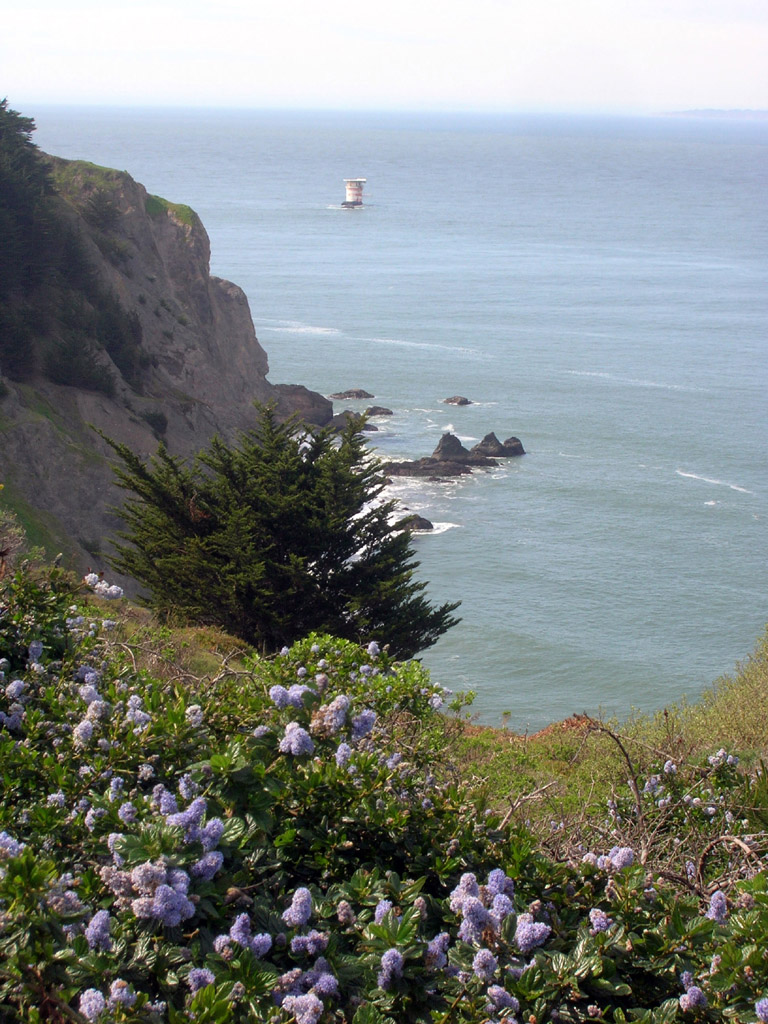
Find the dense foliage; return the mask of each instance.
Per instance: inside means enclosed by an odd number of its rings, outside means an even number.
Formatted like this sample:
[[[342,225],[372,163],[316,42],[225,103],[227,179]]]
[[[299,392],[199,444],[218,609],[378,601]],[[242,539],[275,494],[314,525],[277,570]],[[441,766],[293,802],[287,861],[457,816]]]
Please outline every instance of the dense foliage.
[[[5,99],[0,102],[0,318],[0,373],[11,380],[24,381],[42,373],[55,382],[113,394],[115,386],[114,374],[102,353],[107,353],[129,383],[138,389],[147,366],[137,314],[124,310],[117,298],[100,284],[69,207],[59,197],[51,162],[32,141],[35,121],[11,109]],[[91,192],[83,210],[97,244],[106,245],[120,215],[99,190]],[[111,222],[105,215],[105,208],[113,213]]]
[[[260,408],[258,427],[232,447],[217,439],[190,466],[161,448],[148,466],[123,445],[110,441],[122,464],[117,470],[118,483],[131,494],[121,514],[127,526],[113,566],[143,584],[152,608],[196,623],[214,623],[270,653],[316,629],[353,640],[385,635],[392,655],[411,656],[434,643],[456,620],[450,617],[457,605],[432,606],[423,595],[426,583],[414,580],[415,563],[409,533],[392,522],[395,504],[379,500],[385,481],[354,424],[339,438],[327,431],[312,434],[298,430],[295,423],[278,424],[271,408]]]
[[[667,763],[648,787],[642,813],[651,831],[660,800],[678,804],[681,855],[685,857],[684,815],[707,794],[702,820],[756,853],[726,869],[702,859],[692,889],[648,870],[637,850],[616,843],[615,821],[633,814],[634,795],[605,820],[601,846],[559,865],[536,851],[525,828],[504,823],[452,779],[445,741],[444,693],[417,664],[393,661],[374,639],[366,647],[316,634],[267,661],[232,650],[204,679],[182,678],[165,650],[174,636],[168,629],[155,633],[155,672],[142,668],[139,638],[105,615],[103,598],[119,598],[120,590],[90,577],[99,599],[89,601],[58,569],[36,574],[23,565],[4,585],[0,602],[0,766],[0,1018],[5,1021],[71,1021],[222,1024],[269,1021],[302,1024],[414,1022],[673,1021],[768,1021],[768,894],[763,852],[738,801],[736,758],[719,751],[681,791],[684,769]]]

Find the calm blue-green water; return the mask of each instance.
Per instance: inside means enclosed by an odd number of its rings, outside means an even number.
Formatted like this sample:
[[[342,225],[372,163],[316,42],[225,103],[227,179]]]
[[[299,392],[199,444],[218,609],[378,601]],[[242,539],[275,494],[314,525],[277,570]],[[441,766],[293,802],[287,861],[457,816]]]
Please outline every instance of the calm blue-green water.
[[[212,237],[212,270],[245,288],[274,382],[301,382],[325,393],[362,386],[395,412],[373,440],[387,458],[428,455],[446,429],[472,443],[488,431],[521,437],[528,455],[455,484],[397,483],[402,501],[439,524],[435,535],[417,537],[418,555],[434,601],[462,599],[463,621],[424,656],[437,679],[453,689],[475,689],[479,720],[497,724],[507,709],[513,729],[534,729],[579,710],[625,714],[632,706],[648,710],[699,691],[749,652],[768,619],[766,564],[768,548],[768,289],[768,123],[675,119],[581,119],[549,117],[26,109],[38,122],[37,142],[46,151],[126,169],[152,192],[195,207]],[[367,177],[365,208],[342,211],[343,177]],[[476,403],[463,409],[445,405],[441,399],[459,393]]]

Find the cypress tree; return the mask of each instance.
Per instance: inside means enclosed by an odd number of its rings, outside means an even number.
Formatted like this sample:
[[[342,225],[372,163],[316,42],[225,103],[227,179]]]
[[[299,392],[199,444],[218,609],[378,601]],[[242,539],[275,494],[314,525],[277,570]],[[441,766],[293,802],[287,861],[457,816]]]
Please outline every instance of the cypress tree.
[[[188,465],[161,446],[147,465],[125,446],[106,438],[120,459],[115,471],[119,485],[131,494],[121,511],[125,525],[112,566],[137,580],[145,590],[143,601],[162,615],[185,621],[216,624],[269,653],[316,630],[358,641],[377,639],[397,657],[409,657],[430,646],[457,621],[452,615],[459,603],[433,606],[424,595],[426,584],[416,579],[410,532],[397,527],[395,502],[381,500],[386,481],[367,449],[358,424],[352,425],[338,438],[327,430],[314,434],[298,429],[295,422],[278,423],[271,408],[260,408],[257,428],[242,435],[235,446],[216,439]]]

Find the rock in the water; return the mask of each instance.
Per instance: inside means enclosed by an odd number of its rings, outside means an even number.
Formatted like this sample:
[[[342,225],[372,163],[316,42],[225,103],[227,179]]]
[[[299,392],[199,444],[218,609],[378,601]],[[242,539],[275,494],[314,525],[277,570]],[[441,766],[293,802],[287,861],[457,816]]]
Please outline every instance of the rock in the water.
[[[339,432],[344,431],[351,422],[355,424],[359,430],[367,432],[376,432],[378,429],[375,425],[365,422],[363,416],[359,413],[347,409],[333,416],[328,426],[333,430]]]
[[[438,460],[433,458],[424,458],[417,460],[385,463],[382,467],[382,472],[389,477],[400,476],[426,477],[436,479],[452,477],[471,473],[471,466],[464,463]]]
[[[510,457],[525,454],[522,444],[518,438],[512,437],[508,439],[502,444],[494,433],[492,432],[484,436],[483,440],[471,448],[471,452],[481,455],[494,458],[499,458]]]
[[[330,395],[330,398],[336,400],[352,400],[371,399],[375,397],[375,396],[362,389],[350,389],[346,391]]]
[[[493,461],[484,455],[469,450],[464,447],[456,436],[449,432],[443,435],[431,457],[440,462],[452,462],[474,466],[488,466],[493,465]]]
[[[525,454],[522,445],[518,438],[511,438],[501,444],[494,434],[489,434],[470,451],[465,448],[457,437],[451,433],[446,433],[441,438],[432,455],[418,460],[387,463],[382,467],[383,472],[389,476],[407,476],[426,477],[436,479],[453,477],[470,473],[473,468],[494,467],[497,458]]]
[[[433,523],[424,517],[414,513],[408,515],[398,522],[398,528],[402,529],[406,529],[410,531],[428,531],[434,529]]]
[[[472,452],[490,457],[501,457],[505,454],[504,447],[498,439],[495,433],[491,432],[483,437],[482,441],[472,447]]]
[[[365,416],[393,416],[393,410],[379,406],[370,406],[365,411]]]
[[[465,406],[473,403],[467,398],[463,396],[456,395],[445,399],[443,401],[444,404],[449,404],[459,406]]]
[[[524,448],[519,438],[515,437],[510,437],[503,442],[506,456],[516,456],[525,454]]]
[[[454,434],[448,432],[443,435],[433,453],[432,457],[439,460],[460,461],[464,461],[469,458],[471,454]]]

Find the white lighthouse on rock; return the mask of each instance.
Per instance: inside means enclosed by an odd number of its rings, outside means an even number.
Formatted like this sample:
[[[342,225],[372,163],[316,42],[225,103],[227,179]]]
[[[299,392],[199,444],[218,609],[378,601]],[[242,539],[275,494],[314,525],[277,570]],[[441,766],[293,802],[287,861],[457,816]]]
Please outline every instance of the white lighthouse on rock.
[[[363,187],[367,179],[363,178],[353,178],[351,179],[344,179],[346,190],[346,198],[342,205],[343,208],[356,208],[363,205],[362,197],[363,191]]]

